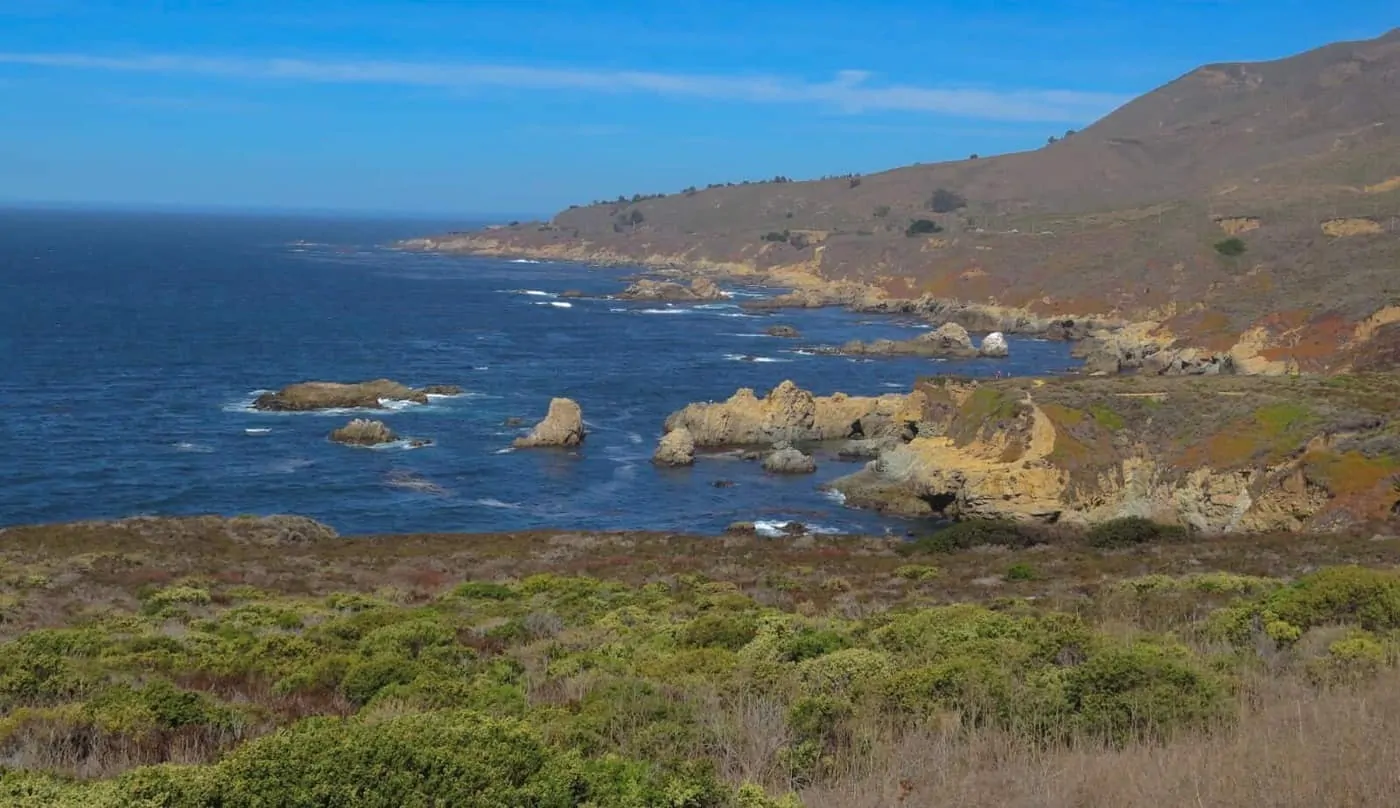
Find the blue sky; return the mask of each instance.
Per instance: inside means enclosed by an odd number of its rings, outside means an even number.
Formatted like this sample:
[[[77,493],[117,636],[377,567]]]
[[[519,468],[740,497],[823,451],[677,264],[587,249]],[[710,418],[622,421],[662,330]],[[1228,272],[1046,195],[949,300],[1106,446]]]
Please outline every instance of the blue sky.
[[[1371,38],[1400,23],[1394,0],[1347,0],[1345,15],[1316,0],[1167,0],[1154,3],[1081,0],[920,2],[539,0],[280,0],[273,2],[190,0],[0,0],[0,202],[249,207],[451,213],[550,212],[570,203],[780,174],[803,178],[1030,148],[1206,62],[1276,58],[1335,40]]]

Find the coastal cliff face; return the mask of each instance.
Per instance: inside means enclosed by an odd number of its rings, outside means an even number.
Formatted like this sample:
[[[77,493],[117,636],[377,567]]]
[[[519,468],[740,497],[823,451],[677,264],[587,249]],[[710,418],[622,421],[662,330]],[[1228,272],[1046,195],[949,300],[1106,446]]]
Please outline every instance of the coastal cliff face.
[[[1327,379],[1222,377],[1199,379],[1126,377],[1072,380],[1023,380],[981,383],[936,378],[918,383],[922,410],[917,437],[885,452],[863,470],[833,483],[851,505],[913,515],[1085,523],[1135,515],[1212,532],[1332,529],[1400,513],[1400,416],[1393,403],[1400,399],[1400,380],[1390,376],[1362,375]]]
[[[1097,371],[1135,370],[1166,375],[1224,372],[1270,375],[1394,368],[1400,360],[1400,219],[1400,91],[1400,31],[1373,41],[1335,44],[1276,62],[1204,66],[1130,103],[1096,124],[1035,151],[896,169],[878,174],[803,182],[747,182],[573,207],[548,221],[405,242],[407,248],[629,265],[747,278],[797,290],[779,305],[845,305],[872,310],[915,306],[939,321],[957,322],[970,330],[1036,333],[1068,320],[1073,339],[1101,331],[1084,353]]]

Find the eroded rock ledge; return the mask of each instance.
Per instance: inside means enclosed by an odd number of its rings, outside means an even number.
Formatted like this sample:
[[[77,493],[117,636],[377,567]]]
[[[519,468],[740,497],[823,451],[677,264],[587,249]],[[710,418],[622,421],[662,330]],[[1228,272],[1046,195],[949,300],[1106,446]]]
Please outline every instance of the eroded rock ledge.
[[[1196,379],[1129,377],[1090,379],[1025,379],[981,383],[943,378],[922,381],[915,387],[922,407],[917,436],[884,451],[862,470],[832,483],[850,505],[909,515],[1089,523],[1133,514],[1211,532],[1332,529],[1400,513],[1400,415],[1393,411],[1400,394],[1400,379],[1382,374],[1324,380],[1228,376]]]
[[[665,422],[666,434],[684,428],[698,447],[732,447],[849,439],[869,439],[893,436],[913,436],[922,410],[923,393],[859,397],[837,393],[830,396],[817,396],[785,380],[760,399],[750,388],[742,388],[724,402],[694,403],[671,415]]]

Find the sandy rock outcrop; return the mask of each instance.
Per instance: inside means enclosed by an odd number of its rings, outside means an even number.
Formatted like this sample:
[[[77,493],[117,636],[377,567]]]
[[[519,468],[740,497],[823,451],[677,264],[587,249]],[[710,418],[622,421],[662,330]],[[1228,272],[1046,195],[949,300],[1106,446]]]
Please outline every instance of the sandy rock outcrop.
[[[693,403],[671,415],[664,426],[667,433],[682,427],[690,431],[697,446],[771,445],[782,441],[795,442],[879,437],[910,433],[915,429],[921,413],[921,394],[892,394],[876,397],[854,397],[839,393],[828,396],[815,396],[790,381],[784,381],[760,399],[750,388],[741,389],[725,402]]]
[[[347,424],[331,432],[328,438],[334,442],[357,446],[371,446],[391,443],[398,440],[398,436],[386,424],[381,421],[367,419],[354,419]]]
[[[417,403],[427,403],[427,392],[385,379],[358,383],[343,383],[314,381],[290,385],[274,393],[266,393],[257,397],[253,403],[255,409],[267,411],[309,411],[346,408],[383,409],[383,401],[411,401]],[[447,389],[441,385],[433,389]]]
[[[796,338],[800,337],[800,332],[794,326],[788,325],[775,325],[766,329],[765,333],[770,336],[784,338]]]
[[[817,466],[814,458],[791,446],[783,446],[770,453],[763,460],[762,465],[765,471],[776,474],[808,474],[816,471]]]
[[[582,443],[586,435],[580,406],[573,399],[563,398],[553,398],[546,417],[536,425],[529,435],[515,440],[512,445],[517,448],[562,447],[575,447]]]
[[[692,281],[689,286],[673,282],[641,279],[628,286],[618,297],[626,300],[680,302],[701,302],[725,299],[725,293],[709,278],[700,277]]]
[[[693,465],[695,458],[695,444],[694,437],[686,427],[679,427],[667,433],[660,441],[653,457],[653,462],[659,465],[668,466],[684,466]]]

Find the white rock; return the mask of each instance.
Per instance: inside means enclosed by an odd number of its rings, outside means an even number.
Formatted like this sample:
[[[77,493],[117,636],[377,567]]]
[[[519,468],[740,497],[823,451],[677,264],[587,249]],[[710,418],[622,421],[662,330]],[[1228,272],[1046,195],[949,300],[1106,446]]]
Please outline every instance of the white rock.
[[[983,339],[979,351],[982,356],[1000,358],[1009,356],[1009,346],[1005,337],[1002,332],[992,332]]]

